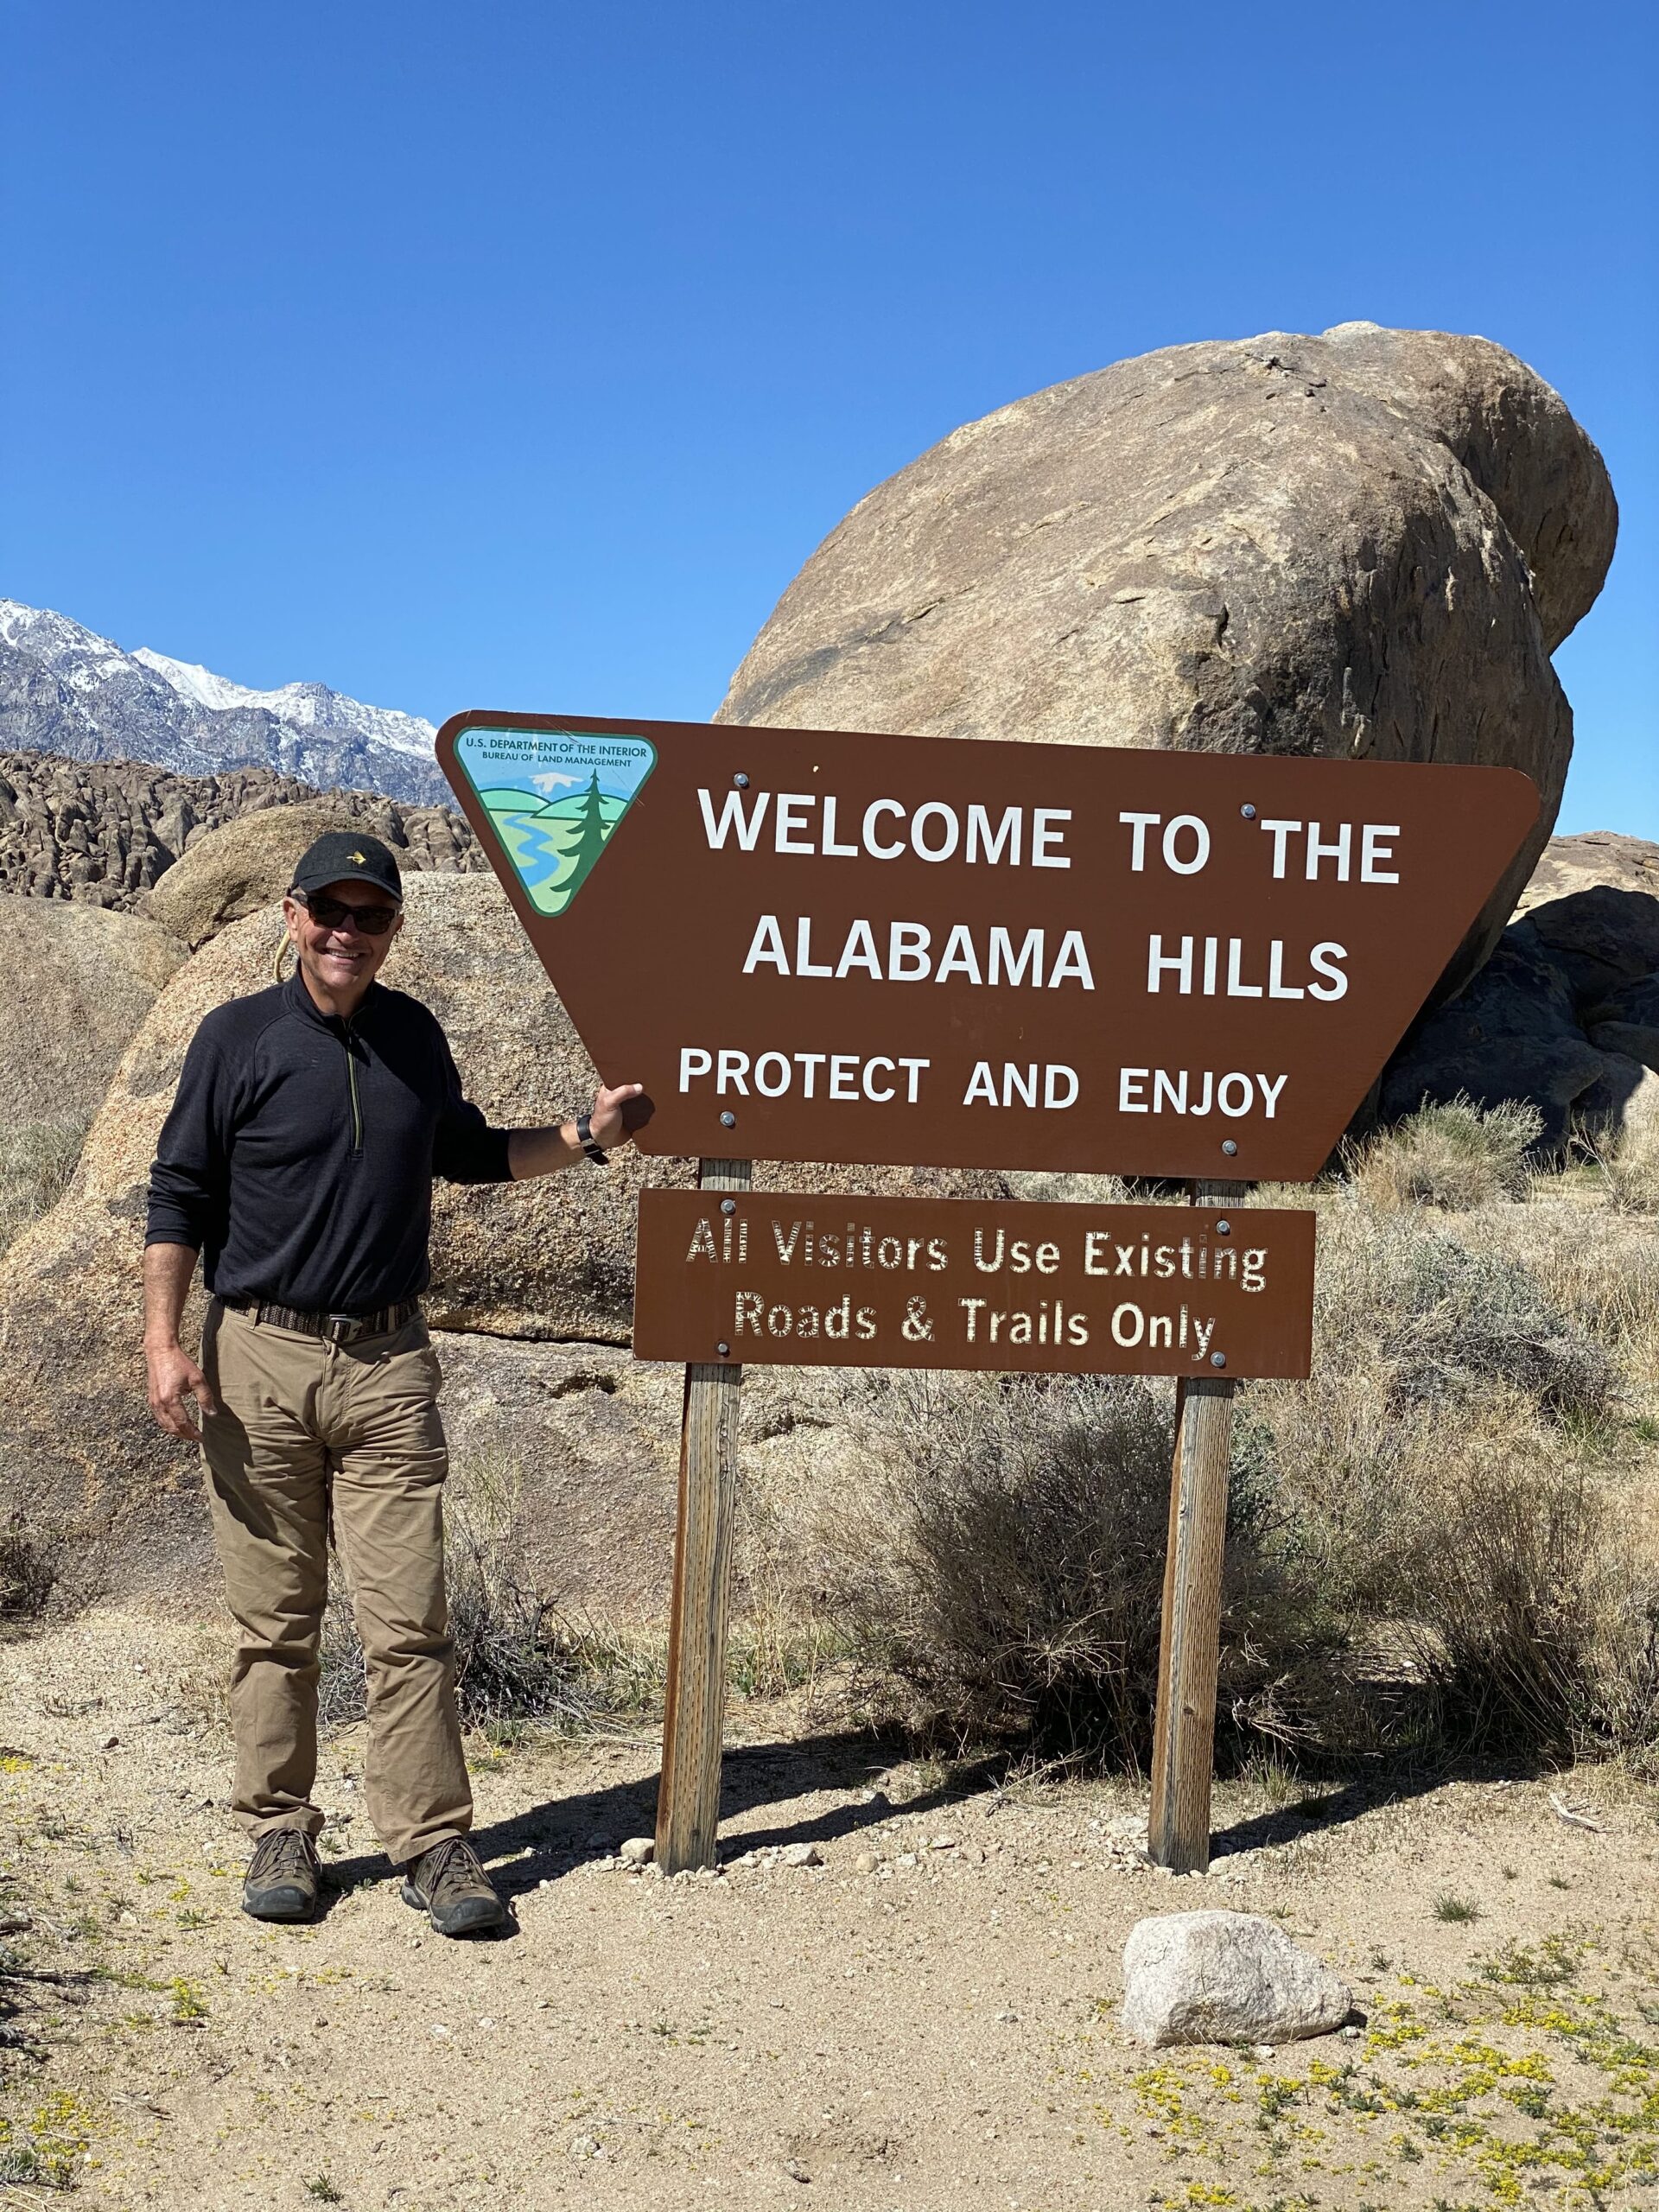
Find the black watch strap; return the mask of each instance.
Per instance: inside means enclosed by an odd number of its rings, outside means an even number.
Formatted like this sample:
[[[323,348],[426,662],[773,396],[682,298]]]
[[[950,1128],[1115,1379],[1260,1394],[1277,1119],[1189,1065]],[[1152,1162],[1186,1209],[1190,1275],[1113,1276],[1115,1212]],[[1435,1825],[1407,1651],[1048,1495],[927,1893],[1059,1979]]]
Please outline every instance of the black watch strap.
[[[607,1165],[609,1156],[593,1138],[590,1115],[584,1111],[576,1117],[575,1126],[579,1142],[584,1154],[592,1160],[600,1165]]]

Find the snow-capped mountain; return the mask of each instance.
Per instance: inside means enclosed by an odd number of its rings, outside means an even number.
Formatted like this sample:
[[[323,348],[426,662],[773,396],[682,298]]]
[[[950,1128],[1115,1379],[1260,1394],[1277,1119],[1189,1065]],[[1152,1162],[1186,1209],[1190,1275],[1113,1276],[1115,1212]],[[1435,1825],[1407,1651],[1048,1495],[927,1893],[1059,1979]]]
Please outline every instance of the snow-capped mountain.
[[[52,752],[85,761],[133,760],[194,776],[245,766],[266,767],[318,786],[374,790],[403,800],[425,804],[448,801],[449,791],[433,756],[433,726],[416,716],[366,705],[317,683],[296,683],[264,692],[238,685],[205,669],[143,647],[132,652],[57,613],[0,598],[0,747]]]

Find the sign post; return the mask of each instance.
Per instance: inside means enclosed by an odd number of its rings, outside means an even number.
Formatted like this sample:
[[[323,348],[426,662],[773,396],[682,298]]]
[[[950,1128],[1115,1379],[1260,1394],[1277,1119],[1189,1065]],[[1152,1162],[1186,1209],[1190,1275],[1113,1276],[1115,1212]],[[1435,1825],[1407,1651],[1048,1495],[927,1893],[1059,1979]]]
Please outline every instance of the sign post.
[[[686,1363],[663,1757],[656,1834],[656,1860],[666,1874],[713,1865],[715,1854],[725,1691],[727,1634],[741,1406],[741,1365],[704,1359]],[[749,1189],[750,1162],[707,1159],[699,1164],[699,1188],[722,1207],[735,1206],[730,1193]]]
[[[1194,1376],[1178,1383],[1168,1542],[1162,1603],[1148,1848],[1153,1862],[1179,1873],[1208,1871],[1215,1707],[1235,1380]],[[1194,1204],[1229,1208],[1243,1194],[1241,1185],[1216,1181],[1194,1185]]]
[[[669,1871],[711,1863],[715,1847],[741,1366],[745,1361],[1171,1374],[1180,1377],[1154,1764],[1152,1855],[1173,1869],[1205,1865],[1232,1391],[1240,1375],[1306,1375],[1311,1325],[1312,1216],[1230,1209],[1244,1184],[1313,1179],[1537,820],[1537,790],[1512,769],[915,738],[480,712],[454,716],[438,734],[438,760],[604,1082],[645,1084],[627,1117],[642,1152],[699,1159],[700,1191],[643,1194],[635,1355],[687,1363],[658,1854]],[[1111,1172],[1191,1182],[1200,1212],[1178,1236],[1169,1210],[994,1206],[996,1221],[967,1222],[960,1201],[785,1199],[749,1192],[749,1160]]]

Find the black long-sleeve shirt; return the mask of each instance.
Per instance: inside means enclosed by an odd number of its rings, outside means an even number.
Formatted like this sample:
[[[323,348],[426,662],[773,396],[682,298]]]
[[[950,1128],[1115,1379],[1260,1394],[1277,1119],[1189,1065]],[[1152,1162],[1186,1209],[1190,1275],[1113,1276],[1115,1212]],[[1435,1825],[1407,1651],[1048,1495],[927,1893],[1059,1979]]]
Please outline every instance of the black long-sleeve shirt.
[[[192,1042],[151,1170],[146,1243],[179,1243],[201,1251],[208,1290],[228,1300],[276,1303],[316,1313],[365,1314],[416,1295],[427,1285],[432,1176],[472,1183],[508,1180],[508,1136],[465,1098],[442,1026],[426,1007],[405,995],[372,984],[350,1022],[320,1012],[297,972],[283,984],[223,1004],[205,1018]]]

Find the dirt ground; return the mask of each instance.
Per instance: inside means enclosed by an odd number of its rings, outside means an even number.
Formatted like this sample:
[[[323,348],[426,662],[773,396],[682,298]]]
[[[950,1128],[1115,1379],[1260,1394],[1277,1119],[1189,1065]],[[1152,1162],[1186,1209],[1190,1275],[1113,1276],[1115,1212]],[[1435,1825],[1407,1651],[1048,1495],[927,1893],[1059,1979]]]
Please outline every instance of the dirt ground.
[[[1220,1853],[1211,1877],[1173,1880],[1141,1860],[1145,1795],[1121,1782],[993,1786],[777,1707],[739,1707],[731,1724],[721,1873],[669,1881],[613,1864],[615,1847],[652,1826],[654,1739],[545,1744],[478,1757],[479,1843],[517,1907],[517,1931],[498,1942],[446,1943],[402,1904],[359,1808],[360,1732],[328,1745],[321,1788],[334,1899],[318,1926],[262,1928],[236,1910],[244,1848],[227,1819],[228,1740],[202,1705],[218,1662],[200,1630],[107,1611],[0,1649],[0,1942],[10,1955],[0,2163],[4,2202],[170,2208],[276,2212],[321,2203],[420,2212],[487,2206],[861,2212],[1114,2212],[1126,2207],[1386,2208],[1651,2204],[1659,2192],[1659,1917],[1656,1799],[1616,1770],[1396,1783],[1392,1802],[1351,1785],[1312,1792],[1271,1773],[1217,1791]],[[1212,1904],[1272,1915],[1351,1982],[1364,2024],[1267,2055],[1230,2049],[1146,2052],[1118,2028],[1122,1940],[1140,1916]],[[823,1864],[785,1863],[804,1844]]]

